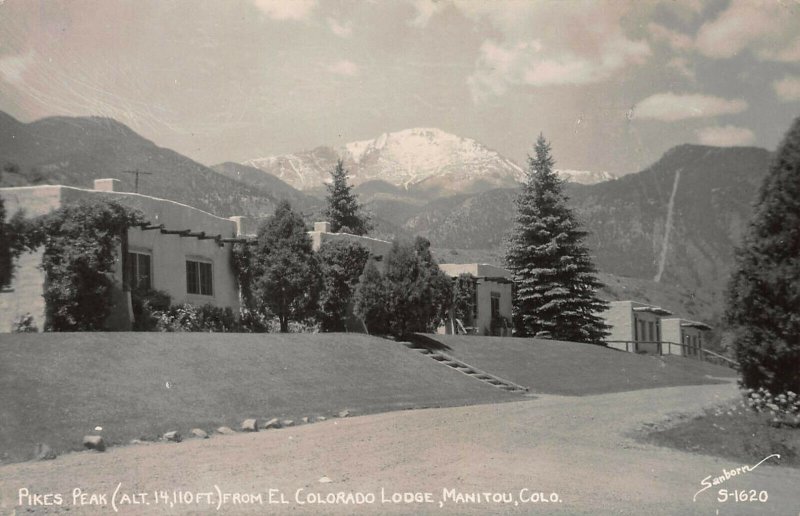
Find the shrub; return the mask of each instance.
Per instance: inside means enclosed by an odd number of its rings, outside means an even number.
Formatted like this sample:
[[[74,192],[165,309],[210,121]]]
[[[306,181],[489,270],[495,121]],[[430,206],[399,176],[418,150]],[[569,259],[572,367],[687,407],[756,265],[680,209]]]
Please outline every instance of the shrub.
[[[167,311],[153,313],[156,319],[156,330],[163,332],[234,332],[238,330],[238,323],[230,307],[221,308],[208,304],[200,306],[188,304],[181,304],[170,307]]]
[[[274,317],[256,309],[252,309],[245,307],[240,308],[239,325],[239,331],[245,333],[267,333],[271,331],[273,324]]]
[[[111,312],[113,305],[111,299],[114,267],[117,259],[117,250],[129,227],[142,223],[144,219],[140,213],[115,202],[84,202],[64,206],[39,219],[39,231],[43,238],[45,247],[42,260],[42,267],[46,275],[44,296],[47,314],[46,330],[61,331],[93,331],[102,330],[106,319]]]
[[[491,335],[496,336],[503,336],[508,335],[511,327],[510,321],[506,317],[502,316],[495,316],[491,318],[490,325],[490,331]]]
[[[167,293],[163,291],[151,289],[136,289],[131,292],[132,305],[132,309],[134,317],[133,331],[152,331],[156,330],[158,319],[155,314],[169,310],[171,303],[171,296]]]
[[[344,241],[325,242],[319,250],[318,254],[322,275],[322,288],[320,298],[320,321],[322,331],[345,331],[348,312],[352,308],[353,294],[359,279],[360,274],[369,258],[369,251],[364,247],[354,242]]]
[[[757,390],[751,388],[744,391],[745,403],[748,407],[756,412],[763,413],[769,413],[772,417],[772,423],[777,425],[800,426],[800,399],[797,394],[792,391],[775,395],[768,390],[762,387]]]
[[[389,331],[388,318],[388,312],[386,298],[386,282],[374,263],[371,259],[365,266],[355,292],[354,313],[363,320],[370,334],[384,335]]]
[[[12,333],[34,333],[39,331],[35,323],[34,317],[31,313],[26,313],[26,314],[18,316],[13,320],[12,325]]]
[[[453,308],[455,318],[461,320],[466,327],[470,327],[474,325],[474,318],[476,302],[476,279],[472,274],[466,273],[461,273],[455,280],[453,287]]]

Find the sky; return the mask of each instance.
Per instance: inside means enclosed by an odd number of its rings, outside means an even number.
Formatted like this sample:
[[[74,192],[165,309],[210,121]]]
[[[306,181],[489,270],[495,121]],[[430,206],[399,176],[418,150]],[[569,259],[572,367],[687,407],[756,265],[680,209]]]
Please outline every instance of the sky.
[[[686,142],[721,146],[752,145],[774,149],[800,110],[800,0],[533,1],[371,0],[133,0],[0,0],[0,109],[25,122],[52,115],[113,117],[156,143],[208,165],[300,151],[323,145],[336,146],[412,127],[433,127],[474,139],[523,165],[540,132],[550,141],[558,168],[629,173],[645,168],[672,147]]]

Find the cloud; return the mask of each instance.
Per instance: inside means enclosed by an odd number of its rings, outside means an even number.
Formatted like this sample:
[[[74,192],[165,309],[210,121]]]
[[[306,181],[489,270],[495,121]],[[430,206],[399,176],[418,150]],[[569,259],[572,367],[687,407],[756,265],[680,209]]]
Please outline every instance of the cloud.
[[[275,20],[303,20],[308,18],[316,6],[317,0],[252,0],[256,7],[269,17]]]
[[[723,126],[713,126],[700,129],[696,132],[699,142],[705,145],[720,146],[724,147],[729,146],[740,146],[752,144],[755,140],[755,136],[753,132],[746,128],[730,125]]]
[[[650,34],[654,41],[665,42],[669,44],[669,46],[675,50],[683,51],[690,50],[694,45],[692,37],[688,35],[675,31],[656,23],[650,22],[647,27]]]
[[[694,118],[704,118],[722,115],[739,113],[745,111],[748,106],[747,102],[741,99],[734,99],[730,100],[714,96],[698,94],[690,94],[680,95],[669,92],[653,95],[639,102],[634,108],[634,117],[638,119],[651,119],[669,122]]]
[[[621,23],[625,13],[618,3],[602,4],[595,2],[510,2],[499,5],[492,2],[467,2],[454,4],[466,16],[481,24],[489,23],[496,29],[497,35],[484,41],[480,47],[474,70],[467,80],[474,101],[479,102],[493,96],[501,96],[513,87],[524,86],[540,87],[563,85],[581,85],[606,81],[625,71],[629,67],[642,64],[651,56],[651,49],[646,40],[631,39],[624,33]]]
[[[716,18],[703,24],[698,30],[695,42],[697,50],[706,57],[721,59],[730,58],[748,48],[753,50],[757,58],[768,61],[795,62],[800,61],[800,32],[797,21],[800,7],[772,0],[767,1],[745,0],[734,0]]]
[[[482,44],[475,72],[467,79],[476,100],[485,97],[487,93],[498,95],[505,93],[511,85],[525,85],[539,87],[557,85],[580,85],[599,82],[609,79],[631,64],[642,64],[650,54],[650,47],[644,41],[631,41],[620,35],[605,42],[597,55],[591,56],[568,50],[556,50],[548,51],[539,40],[534,40],[507,45],[488,40]]]
[[[773,82],[773,88],[778,97],[783,101],[786,102],[800,101],[800,76],[786,76],[785,78]]]
[[[34,56],[33,51],[30,51],[22,55],[11,55],[0,57],[0,77],[6,82],[13,85],[22,85],[24,82],[24,73],[34,61]]]
[[[349,76],[357,76],[360,72],[358,65],[348,60],[341,60],[337,62],[332,64],[327,68],[329,72],[340,75]]]
[[[351,23],[341,23],[335,19],[329,17],[327,20],[327,24],[332,33],[340,37],[345,38],[349,38],[352,34],[352,27]]]
[[[688,59],[684,57],[674,57],[667,62],[666,66],[675,70],[681,75],[693,81],[696,77],[695,73],[692,67],[690,67],[690,63]]]
[[[409,24],[415,27],[424,28],[433,16],[442,11],[447,5],[443,0],[413,0],[412,4],[416,11],[416,17],[410,21]]]

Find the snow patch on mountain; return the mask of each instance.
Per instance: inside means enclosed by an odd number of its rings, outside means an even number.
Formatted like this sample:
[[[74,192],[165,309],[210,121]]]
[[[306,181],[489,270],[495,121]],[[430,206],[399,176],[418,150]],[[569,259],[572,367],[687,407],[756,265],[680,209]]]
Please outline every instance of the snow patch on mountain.
[[[557,169],[556,172],[559,177],[565,181],[579,184],[590,185],[606,181],[617,179],[618,177],[615,175],[606,171],[591,171],[564,169]]]

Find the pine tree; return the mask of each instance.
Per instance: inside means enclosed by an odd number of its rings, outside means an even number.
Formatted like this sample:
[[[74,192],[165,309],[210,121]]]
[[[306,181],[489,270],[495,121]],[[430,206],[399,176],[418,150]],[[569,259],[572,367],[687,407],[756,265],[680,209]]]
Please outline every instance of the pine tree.
[[[562,182],[553,169],[554,164],[549,143],[540,135],[535,146],[535,157],[529,157],[528,177],[516,202],[517,213],[513,232],[507,245],[506,260],[515,281],[514,320],[518,335],[532,335],[547,331],[553,339],[597,343],[608,334],[607,327],[598,315],[608,304],[596,297],[596,291],[602,286],[596,277],[596,270],[587,249],[582,241],[586,233],[580,229],[576,216],[567,205]]]
[[[372,228],[369,216],[364,213],[362,207],[347,180],[348,173],[340,158],[331,173],[332,182],[326,185],[328,192],[327,199],[327,207],[325,213],[326,219],[330,222],[332,231],[337,232],[341,231],[356,235],[366,235]]]
[[[742,384],[749,388],[764,387],[775,395],[791,391],[800,394],[800,118],[797,118],[779,147],[769,172],[762,185],[752,219],[742,245],[737,251],[735,271],[729,284],[726,317],[735,334],[734,347],[740,366]]]

